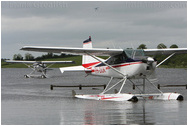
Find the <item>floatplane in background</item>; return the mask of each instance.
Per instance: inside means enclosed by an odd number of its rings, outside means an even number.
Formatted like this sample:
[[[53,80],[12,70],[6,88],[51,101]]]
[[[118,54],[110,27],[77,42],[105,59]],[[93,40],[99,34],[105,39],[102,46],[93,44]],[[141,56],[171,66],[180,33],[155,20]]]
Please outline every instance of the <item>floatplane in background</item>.
[[[60,69],[62,73],[66,71],[85,71],[89,75],[94,75],[98,76],[109,77],[110,79],[104,90],[99,94],[89,94],[83,95],[75,94],[75,97],[79,98],[88,99],[102,100],[119,101],[136,101],[140,98],[144,98],[164,100],[183,100],[183,96],[178,93],[164,93],[156,87],[154,83],[149,79],[154,73],[156,68],[164,62],[175,54],[187,53],[187,48],[181,48],[159,49],[135,49],[137,50],[131,49],[112,49],[92,48],[92,44],[91,37],[90,37],[83,42],[83,48],[58,47],[54,47],[32,46],[25,46],[20,50],[33,51],[41,52],[60,53],[82,55],[82,66],[78,66],[61,68]],[[139,89],[140,93],[136,94],[121,93],[122,89],[126,84],[127,80],[128,80]],[[159,93],[146,94],[145,90],[145,80],[149,82]],[[161,54],[170,55],[165,59],[161,63],[157,64],[157,60],[154,58],[145,55],[155,55],[157,54]],[[135,79],[143,79],[143,87],[142,91],[132,80]],[[112,89],[121,83],[119,91],[114,94],[108,94],[107,92]],[[111,81],[115,78],[121,79],[116,83],[111,85]],[[102,59],[96,56],[111,56],[106,60]]]
[[[75,62],[73,61],[27,61],[11,60],[7,60],[4,62],[11,63],[22,63],[26,65],[27,67],[32,69],[33,71],[29,74],[24,75],[25,78],[36,77],[47,78],[47,70],[51,70],[48,68],[55,64],[72,64]],[[39,75],[37,75],[36,72],[38,73],[42,73]],[[31,64],[33,65],[28,65]],[[48,64],[50,65],[47,65]]]

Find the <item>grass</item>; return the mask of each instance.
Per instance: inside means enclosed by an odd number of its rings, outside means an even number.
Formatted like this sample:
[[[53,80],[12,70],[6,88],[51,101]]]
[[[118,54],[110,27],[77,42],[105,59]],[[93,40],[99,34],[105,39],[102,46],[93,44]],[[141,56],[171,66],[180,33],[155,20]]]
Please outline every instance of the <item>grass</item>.
[[[42,61],[75,61],[75,64],[55,64],[50,67],[53,68],[58,68],[62,67],[77,66],[82,65],[82,56],[69,56],[71,57],[59,58],[55,58],[45,59]],[[27,66],[21,63],[7,63],[3,61],[1,63],[1,68],[27,68]],[[100,58],[105,58],[103,59],[109,58],[104,56],[102,57],[102,56]]]
[[[82,64],[82,56],[70,56],[72,57],[60,58],[56,58],[46,59],[42,61],[75,61],[75,64],[55,64],[50,67],[53,68],[66,67],[73,66],[77,66]],[[21,63],[7,63],[3,61],[1,63],[1,68],[27,68],[27,66]]]

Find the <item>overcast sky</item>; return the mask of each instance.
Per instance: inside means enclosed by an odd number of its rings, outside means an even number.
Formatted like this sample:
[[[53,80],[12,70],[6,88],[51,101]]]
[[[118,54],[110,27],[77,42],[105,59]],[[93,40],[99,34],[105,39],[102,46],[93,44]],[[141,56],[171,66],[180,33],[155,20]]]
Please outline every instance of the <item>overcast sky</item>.
[[[180,47],[187,47],[187,2],[161,2],[163,1],[155,2],[140,2],[128,2],[124,1],[118,2],[103,2],[99,1],[87,2],[88,1],[80,2],[67,1],[49,2],[15,2],[17,1],[9,2],[1,1],[1,58],[8,58],[12,59],[14,54],[20,53],[23,57],[27,52],[19,50],[22,46],[29,45],[36,46],[51,46],[74,47],[82,47],[82,42],[90,36],[92,37],[93,47],[102,48],[127,48],[131,47],[136,48],[141,44],[146,44],[147,48],[156,48],[158,44],[163,43],[168,47],[173,44],[176,44]],[[35,56],[45,54],[43,53],[28,52]]]

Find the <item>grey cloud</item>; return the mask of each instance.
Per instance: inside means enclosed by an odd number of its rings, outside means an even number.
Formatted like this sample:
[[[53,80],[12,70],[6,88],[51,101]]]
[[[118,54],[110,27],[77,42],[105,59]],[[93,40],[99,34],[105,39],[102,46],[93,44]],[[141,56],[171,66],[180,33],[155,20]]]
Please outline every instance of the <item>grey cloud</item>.
[[[125,48],[130,47],[132,42],[136,46],[143,43],[146,43],[147,47],[155,48],[158,43],[165,42],[167,46],[176,43],[181,47],[185,47],[187,42],[187,13],[186,2],[147,2],[148,1],[140,2],[130,2],[122,1],[118,2],[114,1],[107,2],[97,1],[88,2],[88,1],[77,2],[71,1],[58,1],[26,2],[23,1],[19,2],[16,1],[10,2],[3,1],[1,5],[2,7],[2,14],[1,18],[2,22],[2,57],[7,57],[11,58],[13,54],[14,54],[22,47],[15,46],[15,43],[30,45],[63,46],[69,46],[82,47],[82,41],[86,39],[91,35],[92,37],[94,47],[108,47],[113,48],[113,44]],[[9,48],[12,48],[11,52],[7,53],[7,44],[9,44]],[[100,7],[96,12],[94,7]]]

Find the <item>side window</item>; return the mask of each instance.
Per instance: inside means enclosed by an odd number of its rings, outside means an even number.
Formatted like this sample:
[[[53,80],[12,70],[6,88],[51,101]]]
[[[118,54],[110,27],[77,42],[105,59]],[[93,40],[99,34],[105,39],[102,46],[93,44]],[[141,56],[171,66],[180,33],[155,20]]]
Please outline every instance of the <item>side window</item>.
[[[110,59],[105,62],[110,65],[122,63],[126,62],[127,58],[126,54],[123,52],[122,54],[111,57]]]
[[[129,59],[128,57],[125,53],[124,51],[123,53],[115,56],[110,57],[106,62],[107,64],[111,65],[123,63],[133,61],[130,57]],[[106,65],[102,63],[98,65],[95,67],[104,66]]]

